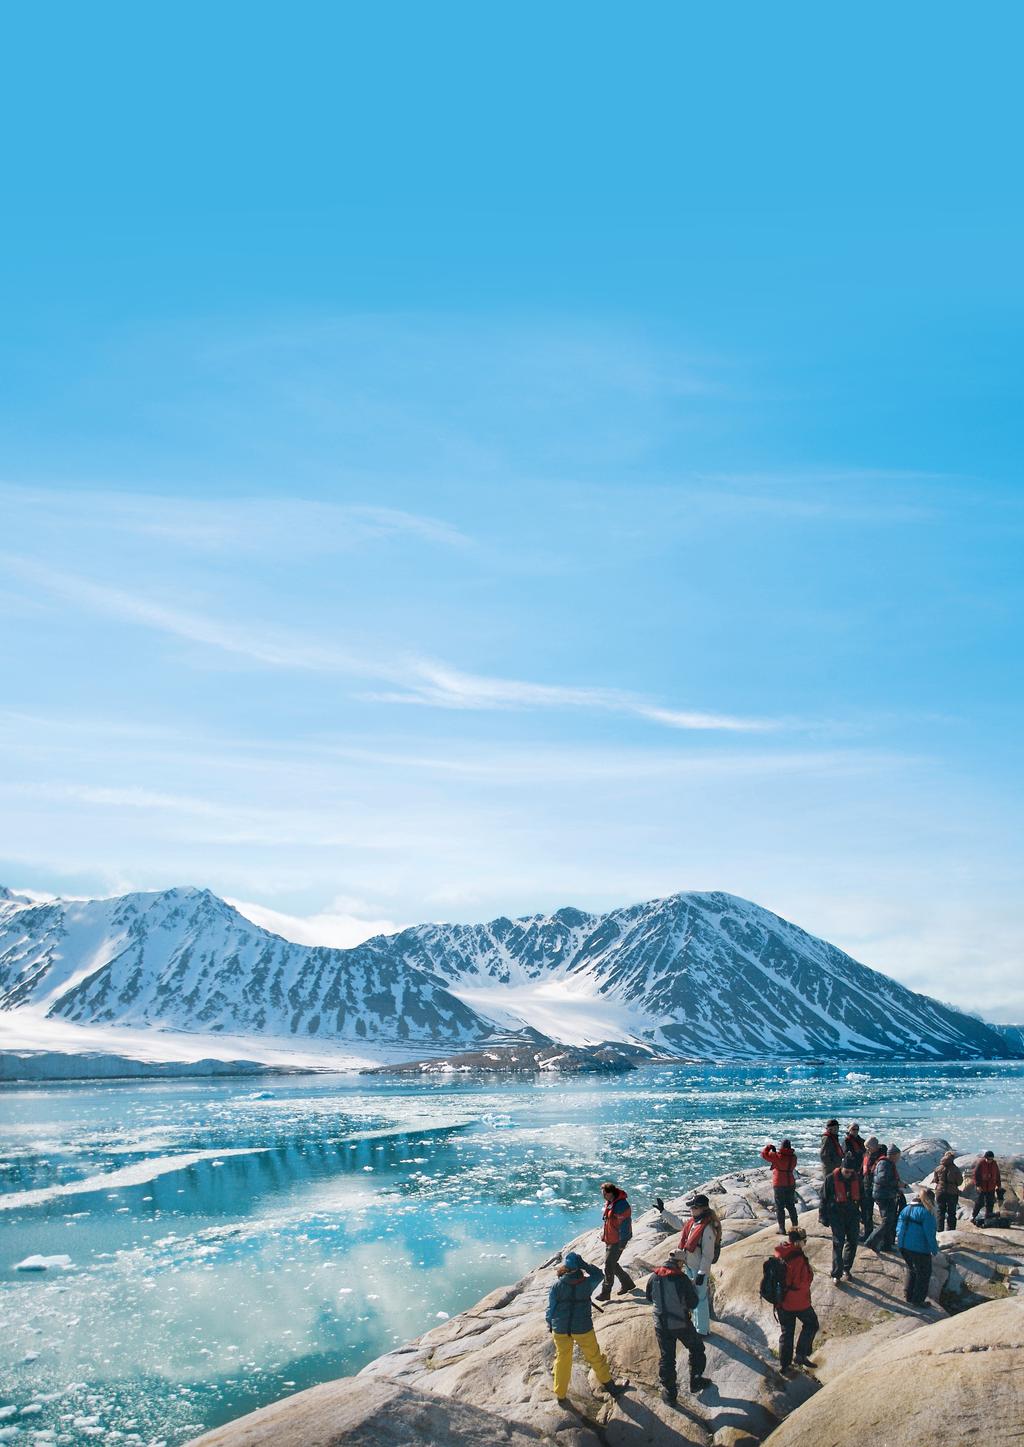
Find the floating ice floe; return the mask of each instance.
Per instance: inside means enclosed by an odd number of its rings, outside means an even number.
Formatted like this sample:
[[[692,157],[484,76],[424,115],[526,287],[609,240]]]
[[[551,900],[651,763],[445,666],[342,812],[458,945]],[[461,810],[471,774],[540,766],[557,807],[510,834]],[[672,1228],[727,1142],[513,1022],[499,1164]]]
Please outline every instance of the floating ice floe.
[[[450,1319],[450,1314],[447,1312],[442,1310],[435,1313],[436,1319],[441,1320],[446,1320]]]
[[[46,1256],[35,1254],[27,1257],[12,1268],[17,1271],[44,1271],[50,1269],[71,1269],[72,1264],[71,1256],[65,1254]]]
[[[848,1072],[845,1077],[846,1080],[852,1082],[860,1082],[869,1080],[870,1076],[868,1074],[856,1072]]]

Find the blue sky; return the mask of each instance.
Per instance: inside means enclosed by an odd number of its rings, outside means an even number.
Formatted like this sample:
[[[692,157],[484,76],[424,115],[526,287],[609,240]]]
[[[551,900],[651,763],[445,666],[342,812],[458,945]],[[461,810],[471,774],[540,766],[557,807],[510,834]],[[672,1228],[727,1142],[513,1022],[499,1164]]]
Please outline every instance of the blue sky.
[[[0,365],[0,880],[35,889],[85,893],[195,882],[280,913],[296,936],[352,940],[372,925],[611,905],[686,888],[722,888],[764,903],[916,987],[1001,1019],[1024,1019],[1020,919],[1022,212],[1018,156],[1020,12],[998,3],[975,18],[943,5],[829,16],[816,7],[698,14],[695,8],[395,6],[371,16],[334,7],[182,6],[165,15],[114,6],[9,17]]]

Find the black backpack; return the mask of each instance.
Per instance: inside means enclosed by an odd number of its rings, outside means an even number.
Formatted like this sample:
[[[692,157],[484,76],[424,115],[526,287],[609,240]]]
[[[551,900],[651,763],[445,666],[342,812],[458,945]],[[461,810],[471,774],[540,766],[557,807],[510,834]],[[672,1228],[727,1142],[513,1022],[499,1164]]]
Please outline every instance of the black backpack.
[[[782,1301],[786,1288],[786,1264],[777,1257],[773,1256],[764,1260],[762,1270],[762,1279],[760,1287],[760,1296],[777,1310]]]

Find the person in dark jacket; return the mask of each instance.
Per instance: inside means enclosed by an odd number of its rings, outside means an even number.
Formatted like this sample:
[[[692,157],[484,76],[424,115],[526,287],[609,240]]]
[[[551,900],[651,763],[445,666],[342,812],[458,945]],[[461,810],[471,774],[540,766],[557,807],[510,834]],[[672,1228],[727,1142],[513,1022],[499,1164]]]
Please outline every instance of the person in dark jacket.
[[[916,1201],[903,1208],[898,1217],[896,1232],[896,1243],[907,1265],[907,1275],[905,1287],[905,1299],[911,1306],[922,1307],[926,1305],[931,1273],[931,1258],[938,1253],[935,1219],[933,1212],[935,1201],[933,1193],[927,1187],[919,1192]]]
[[[839,1135],[839,1122],[833,1118],[827,1122],[825,1132],[822,1137],[819,1155],[826,1178],[835,1170],[841,1167],[844,1154]]]
[[[860,1177],[855,1158],[845,1157],[842,1165],[825,1178],[819,1211],[819,1219],[831,1228],[833,1243],[831,1278],[840,1286],[844,1277],[850,1280],[860,1234]]]
[[[813,1269],[803,1250],[807,1233],[799,1227],[788,1231],[787,1241],[775,1247],[775,1256],[784,1263],[786,1269],[785,1288],[777,1313],[780,1326],[779,1351],[780,1370],[784,1373],[788,1371],[794,1358],[793,1352],[795,1329],[798,1320],[801,1325],[795,1359],[797,1365],[811,1367],[815,1365],[811,1358],[814,1340],[819,1327],[819,1321],[811,1303],[811,1284],[814,1274]]]
[[[859,1171],[862,1165],[862,1158],[866,1149],[866,1144],[861,1136],[858,1123],[853,1123],[849,1127],[845,1137],[844,1152],[847,1155],[853,1154],[857,1160]]]
[[[1001,1188],[1001,1175],[993,1150],[988,1150],[975,1166],[973,1174],[973,1181],[977,1191],[976,1201],[972,1214],[972,1224],[976,1225],[983,1212],[986,1219],[995,1213],[996,1194]]]
[[[787,1210],[794,1229],[799,1225],[796,1206],[795,1169],[798,1158],[788,1139],[783,1139],[778,1149],[771,1143],[767,1144],[760,1154],[771,1165],[774,1202],[780,1236],[786,1234],[785,1217]]]
[[[956,1229],[959,1194],[963,1181],[963,1173],[955,1162],[954,1152],[950,1150],[944,1154],[940,1163],[933,1174],[939,1230]]]
[[[873,1190],[873,1171],[878,1159],[886,1153],[886,1146],[879,1143],[877,1137],[871,1135],[865,1143],[865,1152],[861,1159],[862,1173],[862,1241],[866,1241],[868,1235],[873,1228],[874,1203]]]
[[[875,1166],[873,1174],[873,1189],[874,1199],[878,1206],[881,1219],[879,1224],[867,1237],[865,1244],[878,1254],[883,1251],[891,1251],[894,1245],[897,1216],[897,1201],[901,1185],[898,1168],[901,1151],[893,1144],[888,1149],[885,1156],[880,1156]]]
[[[656,1269],[646,1283],[646,1294],[654,1309],[654,1326],[660,1354],[659,1371],[662,1399],[674,1405],[678,1394],[676,1359],[678,1343],[682,1343],[688,1352],[690,1392],[699,1392],[712,1383],[703,1375],[706,1365],[706,1352],[703,1340],[692,1324],[691,1313],[698,1305],[697,1293],[685,1270],[685,1251],[677,1249],[670,1253],[666,1267]]]
[[[611,1295],[613,1280],[617,1277],[620,1283],[619,1294],[626,1294],[636,1289],[636,1282],[619,1264],[622,1253],[632,1236],[631,1208],[626,1193],[608,1180],[601,1188],[605,1203],[602,1225],[602,1240],[605,1245],[604,1279],[598,1301],[607,1301]]]
[[[614,1382],[611,1369],[598,1344],[593,1326],[592,1295],[603,1275],[601,1268],[587,1263],[577,1252],[569,1252],[557,1269],[557,1280],[551,1287],[545,1319],[554,1341],[555,1353],[552,1378],[554,1394],[560,1402],[566,1399],[570,1382],[574,1344],[579,1347],[582,1355],[607,1393],[614,1397],[620,1396],[626,1387]]]

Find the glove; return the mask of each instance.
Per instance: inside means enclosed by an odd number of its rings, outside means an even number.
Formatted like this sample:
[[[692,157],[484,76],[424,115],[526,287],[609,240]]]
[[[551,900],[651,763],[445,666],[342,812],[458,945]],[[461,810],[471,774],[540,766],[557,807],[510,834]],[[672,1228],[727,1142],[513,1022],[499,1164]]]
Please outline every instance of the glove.
[[[656,1196],[654,1203],[659,1212],[664,1212],[664,1201],[660,1196]]]
[[[698,1273],[694,1279],[695,1286],[699,1287],[703,1285],[705,1278],[704,1273]]]

